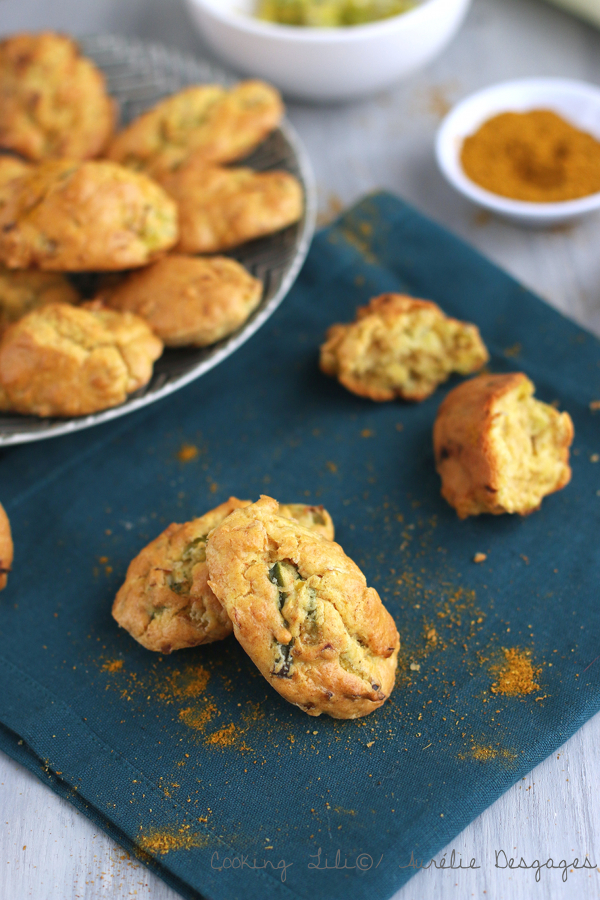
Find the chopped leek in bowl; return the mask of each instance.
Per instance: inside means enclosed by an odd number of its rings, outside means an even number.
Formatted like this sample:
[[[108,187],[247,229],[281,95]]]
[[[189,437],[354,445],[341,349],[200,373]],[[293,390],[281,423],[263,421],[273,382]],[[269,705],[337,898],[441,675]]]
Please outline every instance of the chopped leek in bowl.
[[[392,17],[407,11],[414,5],[413,0],[258,0],[258,17],[264,20],[289,25],[320,27],[330,27],[359,25]]]

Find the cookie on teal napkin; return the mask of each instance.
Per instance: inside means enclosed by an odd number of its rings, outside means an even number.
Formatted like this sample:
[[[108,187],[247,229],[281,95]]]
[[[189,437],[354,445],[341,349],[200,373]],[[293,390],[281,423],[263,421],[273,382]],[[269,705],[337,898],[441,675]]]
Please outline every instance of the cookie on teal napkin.
[[[369,197],[317,236],[301,276],[285,303],[259,333],[226,362],[178,393],[141,412],[77,435],[3,451],[0,463],[0,496],[12,521],[16,550],[14,570],[0,599],[0,746],[146,862],[184,896],[218,900],[284,898],[384,900],[413,874],[409,861],[429,859],[516,781],[559,746],[600,707],[598,574],[600,513],[599,420],[588,404],[600,397],[600,344],[456,238],[389,194]],[[186,521],[234,495],[254,500],[263,492],[285,502],[323,503],[335,519],[337,539],[380,593],[400,629],[402,648],[396,688],[387,704],[367,718],[351,722],[309,717],[274,694],[233,639],[163,658],[144,650],[114,624],[109,611],[130,559],[171,521]],[[538,397],[569,411],[576,425],[572,483],[529,517],[481,517],[460,522],[440,496],[430,435],[438,405],[456,379],[421,404],[376,403],[356,397],[318,371],[318,347],[332,321],[348,321],[371,296],[394,289],[435,300],[449,314],[478,324],[492,355],[492,371],[524,370],[536,383]],[[519,665],[530,693],[506,694],[505,672]],[[472,558],[483,551],[488,559],[476,566]]]

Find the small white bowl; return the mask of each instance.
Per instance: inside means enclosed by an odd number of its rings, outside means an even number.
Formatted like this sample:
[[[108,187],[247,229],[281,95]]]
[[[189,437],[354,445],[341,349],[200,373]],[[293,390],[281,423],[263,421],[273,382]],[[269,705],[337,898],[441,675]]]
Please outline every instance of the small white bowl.
[[[289,97],[324,102],[348,100],[373,93],[412,73],[432,60],[453,37],[463,20],[471,0],[424,0],[412,9],[395,17],[363,25],[334,28],[311,28],[282,25],[259,20],[253,16],[256,0],[186,0],[191,15],[204,37],[217,53],[237,70],[265,79],[278,87]]]
[[[545,227],[563,223],[600,209],[600,193],[595,193],[578,199],[558,202],[528,202],[500,196],[481,187],[467,177],[461,165],[460,156],[464,139],[475,132],[488,119],[503,112],[523,112],[534,109],[550,109],[575,126],[592,134],[596,139],[600,140],[600,89],[588,83],[565,79],[541,78],[514,81],[498,84],[471,95],[454,107],[441,123],[436,140],[436,154],[439,167],[451,185],[476,204],[514,223],[536,227]]]

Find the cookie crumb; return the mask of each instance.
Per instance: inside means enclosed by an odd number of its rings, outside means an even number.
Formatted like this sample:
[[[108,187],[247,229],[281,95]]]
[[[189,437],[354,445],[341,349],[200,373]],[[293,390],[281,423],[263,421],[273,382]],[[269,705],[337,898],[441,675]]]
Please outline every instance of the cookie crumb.
[[[595,463],[599,462],[600,460],[600,454],[596,453],[590,455],[590,462]]]
[[[421,668],[420,664],[419,664],[412,662],[409,667],[411,671],[413,671],[420,672],[420,668]]]
[[[484,562],[487,558],[487,554],[480,552],[479,552],[475,554],[473,558],[473,562],[478,564]]]
[[[589,403],[589,407],[591,411],[595,411],[600,410],[600,400],[594,400]]]

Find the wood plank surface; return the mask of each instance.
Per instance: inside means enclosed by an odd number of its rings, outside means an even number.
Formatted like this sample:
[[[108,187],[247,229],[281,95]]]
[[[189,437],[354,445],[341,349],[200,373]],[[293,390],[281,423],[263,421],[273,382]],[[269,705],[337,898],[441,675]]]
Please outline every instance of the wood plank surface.
[[[509,78],[546,75],[600,82],[600,32],[537,0],[476,0],[460,35],[435,63],[414,78],[365,102],[337,107],[290,106],[290,115],[309,151],[317,177],[322,222],[362,195],[377,188],[391,189],[468,241],[562,311],[600,335],[600,216],[594,215],[573,226],[549,231],[526,231],[487,217],[455,194],[438,173],[433,157],[433,137],[442,115],[455,102],[475,89]],[[600,870],[568,872],[564,883],[560,871],[541,870],[539,884],[532,870],[511,872],[494,866],[496,850],[531,862],[588,857],[600,866],[600,818],[594,790],[600,783],[600,714],[585,725],[561,750],[517,784],[461,834],[446,851],[480,866],[476,871],[421,870],[394,900],[486,898],[490,900],[589,900],[600,897]],[[178,896],[25,770],[0,753],[0,900],[91,900],[127,898],[173,900]],[[0,0],[0,33],[50,27],[82,33],[114,31],[160,41],[185,50],[205,52],[178,0]]]

